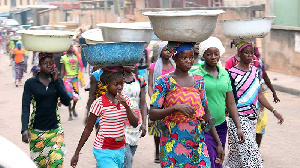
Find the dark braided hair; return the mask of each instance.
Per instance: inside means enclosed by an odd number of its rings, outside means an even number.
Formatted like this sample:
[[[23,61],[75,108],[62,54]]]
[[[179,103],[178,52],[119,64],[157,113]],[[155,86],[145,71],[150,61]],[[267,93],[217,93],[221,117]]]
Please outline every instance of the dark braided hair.
[[[100,77],[100,81],[101,81],[103,85],[106,85],[112,81],[113,81],[119,78],[123,78],[124,77],[124,73],[123,68],[121,69],[117,69],[105,68],[104,67],[103,72]]]

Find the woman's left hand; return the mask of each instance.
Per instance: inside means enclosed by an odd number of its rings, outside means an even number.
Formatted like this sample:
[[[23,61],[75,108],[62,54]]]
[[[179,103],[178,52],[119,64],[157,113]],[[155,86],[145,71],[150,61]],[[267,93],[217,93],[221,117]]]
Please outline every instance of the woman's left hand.
[[[274,113],[275,117],[280,121],[277,123],[281,125],[284,121],[284,119],[282,115],[275,110]]]
[[[216,149],[218,157],[216,158],[215,163],[222,165],[221,164],[223,163],[224,159],[225,153],[223,149],[222,145],[218,145]]]

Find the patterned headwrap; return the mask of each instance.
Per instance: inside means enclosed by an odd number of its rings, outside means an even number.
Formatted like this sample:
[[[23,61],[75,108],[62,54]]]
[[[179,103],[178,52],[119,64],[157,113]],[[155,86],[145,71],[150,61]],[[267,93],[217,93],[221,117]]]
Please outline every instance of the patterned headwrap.
[[[121,66],[117,66],[113,67],[110,67],[104,68],[104,70],[113,72],[118,73],[123,73],[124,72],[124,68]]]
[[[39,60],[43,59],[41,58],[49,57],[53,59],[54,59],[54,54],[52,53],[46,53],[40,52],[39,55]]]
[[[181,52],[186,50],[193,49],[193,46],[197,43],[195,42],[179,42],[169,41],[167,46],[167,50],[169,50],[172,54],[173,55],[179,54]]]
[[[245,41],[241,41],[237,46],[237,51],[239,52],[243,51],[241,50],[248,46],[255,46],[253,44]]]
[[[260,58],[260,53],[257,46],[255,44],[254,49],[254,55],[258,58]]]

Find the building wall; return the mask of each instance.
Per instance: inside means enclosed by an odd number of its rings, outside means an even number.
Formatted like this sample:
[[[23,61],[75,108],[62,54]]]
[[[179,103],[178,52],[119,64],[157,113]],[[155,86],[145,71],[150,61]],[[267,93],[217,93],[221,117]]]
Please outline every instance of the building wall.
[[[26,8],[28,4],[29,5],[36,5],[39,3],[34,0],[16,0],[16,8]],[[0,0],[0,11],[3,12],[8,12],[12,9],[10,8],[15,8],[11,6],[11,0]],[[5,1],[7,1],[7,5],[5,5]]]
[[[290,75],[299,76],[300,76],[300,28],[287,27],[279,26],[273,26],[270,33],[270,38],[267,50],[268,54],[266,54],[265,61],[267,64],[267,68],[272,71],[273,71]]]
[[[283,1],[281,0],[274,0],[273,4],[274,8],[274,13],[276,17],[274,23],[274,25],[289,26],[293,26],[300,27],[300,1],[298,0],[287,0]]]
[[[3,12],[9,12],[10,11],[11,1],[10,0],[6,0],[7,2],[7,4],[5,4],[5,0],[0,0],[0,11]]]

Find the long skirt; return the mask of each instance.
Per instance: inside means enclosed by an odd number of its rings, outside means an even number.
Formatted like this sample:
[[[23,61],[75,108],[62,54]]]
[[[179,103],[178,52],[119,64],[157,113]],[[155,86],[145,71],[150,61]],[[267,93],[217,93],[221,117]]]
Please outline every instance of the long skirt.
[[[15,63],[15,78],[19,80],[23,78],[23,76],[25,69],[25,63],[23,62],[19,63]]]
[[[239,117],[242,129],[242,131],[244,134],[245,138],[245,142],[241,144],[236,143],[239,141],[237,134],[237,129],[232,119],[230,118],[229,117],[228,138],[229,152],[227,156],[223,165],[224,168],[261,168],[263,167],[263,163],[260,151],[256,142],[256,128],[257,120],[250,120],[248,117],[240,116]]]
[[[74,100],[79,100],[81,99],[79,94],[78,79],[77,77],[73,78],[65,78],[63,79],[64,83],[64,85],[68,94],[70,97],[71,98]]]
[[[31,129],[30,132],[31,136],[30,147],[30,156],[31,158],[39,168],[54,167],[63,167],[63,162],[65,154],[64,131],[62,127],[46,131],[43,131],[35,129]]]
[[[200,121],[196,122],[190,121],[187,123],[178,123],[171,122],[171,132],[167,131],[163,131],[160,141],[160,151],[161,167],[166,168],[175,168],[179,167],[188,168],[210,168],[211,166],[209,156],[206,145],[204,141],[205,137],[201,127]]]
[[[213,138],[209,132],[205,132],[205,143],[207,146],[208,151],[210,158],[211,164],[211,168],[222,168],[222,165],[220,164],[215,163],[215,161],[217,158],[218,157],[216,149],[217,145]],[[222,144],[223,149],[225,149],[226,139],[228,127],[227,126],[227,122],[226,119],[223,123],[217,126],[215,126],[216,128],[217,133]]]

